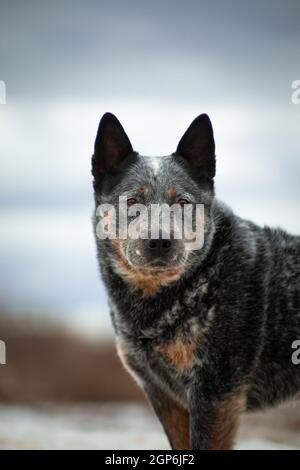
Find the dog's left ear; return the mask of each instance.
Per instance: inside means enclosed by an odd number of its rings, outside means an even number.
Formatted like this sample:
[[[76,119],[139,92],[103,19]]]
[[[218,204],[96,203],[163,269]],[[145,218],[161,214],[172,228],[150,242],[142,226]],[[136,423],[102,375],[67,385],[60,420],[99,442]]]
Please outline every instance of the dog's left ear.
[[[126,157],[133,153],[133,149],[129,139],[118,119],[111,113],[105,113],[100,121],[95,142],[94,153],[92,160],[92,173],[96,180],[97,179],[105,174],[114,173],[118,168]]]
[[[213,180],[215,173],[215,145],[212,125],[209,117],[205,114],[201,114],[193,121],[181,139],[174,156],[179,156],[186,160],[193,169],[198,174]]]

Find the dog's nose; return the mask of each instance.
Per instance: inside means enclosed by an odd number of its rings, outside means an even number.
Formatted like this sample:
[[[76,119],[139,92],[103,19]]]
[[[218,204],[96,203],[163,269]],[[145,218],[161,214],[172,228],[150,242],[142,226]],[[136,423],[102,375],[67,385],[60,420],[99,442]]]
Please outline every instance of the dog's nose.
[[[171,248],[172,244],[171,240],[167,239],[150,239],[147,244],[149,250],[152,252],[153,256],[162,256],[168,252]]]

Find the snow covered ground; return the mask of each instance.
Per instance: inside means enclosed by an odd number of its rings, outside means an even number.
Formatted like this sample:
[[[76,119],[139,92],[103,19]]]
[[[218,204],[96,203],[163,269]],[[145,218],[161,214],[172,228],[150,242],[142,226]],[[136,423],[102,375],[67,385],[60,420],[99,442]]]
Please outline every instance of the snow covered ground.
[[[151,411],[144,404],[128,404],[84,405],[42,405],[33,407],[23,406],[0,405],[0,449],[138,449],[168,449],[168,444],[159,424]],[[300,449],[300,408],[294,406],[252,415],[243,418],[237,441],[236,449]]]

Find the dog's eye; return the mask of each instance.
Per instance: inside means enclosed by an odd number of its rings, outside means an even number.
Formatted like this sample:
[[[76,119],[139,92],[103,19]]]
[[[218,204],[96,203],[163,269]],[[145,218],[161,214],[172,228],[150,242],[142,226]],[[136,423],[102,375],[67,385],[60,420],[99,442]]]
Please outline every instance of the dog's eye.
[[[137,199],[135,198],[131,198],[127,199],[127,205],[129,206],[133,205],[137,203]]]
[[[189,204],[191,202],[185,198],[179,198],[177,202],[181,205]]]

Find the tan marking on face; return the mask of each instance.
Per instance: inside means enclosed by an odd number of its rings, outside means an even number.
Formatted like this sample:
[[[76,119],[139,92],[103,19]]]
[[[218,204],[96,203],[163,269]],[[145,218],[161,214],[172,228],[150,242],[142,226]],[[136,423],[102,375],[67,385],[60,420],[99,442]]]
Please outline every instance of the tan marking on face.
[[[126,279],[134,286],[136,290],[140,291],[143,296],[151,296],[161,287],[166,285],[178,279],[183,271],[182,267],[158,269],[159,268],[144,268],[140,267],[136,268],[130,265],[123,253],[121,242],[118,240],[112,240],[112,244],[115,250],[119,270]]]
[[[169,189],[168,187],[167,194],[170,198],[175,198],[177,194],[177,191],[175,187],[170,187]]]
[[[216,404],[216,407],[214,415],[214,423],[210,432],[210,450],[228,450],[233,448],[234,444],[234,439],[236,434],[241,413],[245,410],[246,398],[246,392],[247,388],[243,386],[243,388],[232,394],[223,400]]]
[[[174,366],[181,371],[192,368],[194,364],[195,355],[197,348],[201,342],[203,338],[203,334],[199,331],[196,335],[189,337],[179,337],[157,345],[155,348],[164,358],[166,360]]]
[[[139,186],[138,192],[142,194],[147,194],[148,192],[148,188],[145,186],[141,186],[140,188]]]

